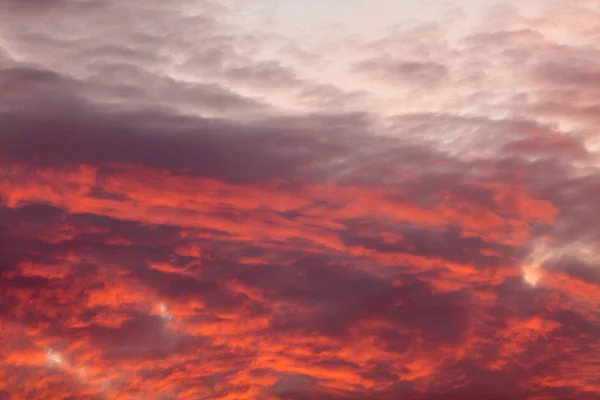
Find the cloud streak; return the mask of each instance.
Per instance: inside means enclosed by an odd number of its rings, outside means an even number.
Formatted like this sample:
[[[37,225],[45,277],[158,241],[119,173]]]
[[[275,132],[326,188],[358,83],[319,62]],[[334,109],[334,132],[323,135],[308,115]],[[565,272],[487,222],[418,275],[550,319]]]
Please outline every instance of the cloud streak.
[[[546,3],[536,13],[509,6],[481,14],[474,25],[456,13],[443,20],[432,16],[427,23],[397,26],[377,36],[316,30],[311,39],[253,28],[228,1],[129,2],[60,0],[2,3],[0,14],[0,398],[12,399],[363,399],[586,399],[598,396],[600,279],[598,275],[597,224],[598,163],[596,103],[597,47],[594,40],[600,18],[592,2],[578,2],[559,14],[560,3]]]

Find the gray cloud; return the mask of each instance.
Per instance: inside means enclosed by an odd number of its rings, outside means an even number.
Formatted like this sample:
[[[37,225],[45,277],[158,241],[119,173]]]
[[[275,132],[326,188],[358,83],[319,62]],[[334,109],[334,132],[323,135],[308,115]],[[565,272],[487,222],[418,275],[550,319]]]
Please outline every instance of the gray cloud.
[[[372,41],[348,37],[339,47],[325,42],[323,49],[296,49],[307,56],[301,61],[259,34],[243,30],[219,2],[56,1],[3,2],[0,9],[0,32],[7,55],[0,59],[0,320],[0,385],[7,393],[32,397],[112,395],[183,398],[382,399],[516,399],[538,396],[583,398],[595,396],[598,337],[596,258],[598,177],[597,149],[589,145],[597,129],[597,51],[583,45],[558,43],[534,21],[516,17],[451,42],[441,24],[422,26]],[[533,289],[523,279],[522,264],[531,260],[544,236],[552,236],[539,285]],[[64,361],[46,355],[48,346],[64,355]],[[89,378],[77,369],[89,365]],[[373,85],[373,76],[389,87]]]

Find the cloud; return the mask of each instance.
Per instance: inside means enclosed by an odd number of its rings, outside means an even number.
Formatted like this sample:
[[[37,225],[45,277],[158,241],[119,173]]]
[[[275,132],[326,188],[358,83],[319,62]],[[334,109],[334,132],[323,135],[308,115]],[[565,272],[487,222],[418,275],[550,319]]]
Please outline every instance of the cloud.
[[[0,394],[6,398],[289,399],[454,399],[589,398],[600,392],[596,378],[600,293],[597,271],[597,160],[595,102],[596,50],[589,45],[598,16],[574,11],[562,18],[551,6],[534,18],[510,9],[501,18],[479,17],[484,26],[453,30],[439,22],[395,31],[377,39],[349,35],[337,41],[324,34],[321,44],[252,30],[223,2],[144,2],[35,1],[3,4],[0,31],[6,54],[0,72]],[[580,26],[584,14],[586,25],[571,36],[561,26]]]
[[[448,76],[448,71],[445,66],[434,62],[404,60],[395,60],[390,57],[381,57],[379,58],[360,62],[355,68],[359,72],[371,75],[376,79],[385,84],[393,84],[397,82],[408,84],[432,85]]]

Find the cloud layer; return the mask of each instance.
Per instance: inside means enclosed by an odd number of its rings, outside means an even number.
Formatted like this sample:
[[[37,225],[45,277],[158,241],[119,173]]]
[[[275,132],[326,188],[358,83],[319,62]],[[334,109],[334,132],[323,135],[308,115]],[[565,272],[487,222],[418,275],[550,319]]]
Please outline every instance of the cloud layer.
[[[417,24],[400,24],[375,37],[333,30],[314,31],[306,38],[251,28],[235,1],[122,2],[98,0],[3,1],[0,11],[0,399],[258,399],[263,400],[338,399],[592,399],[600,395],[600,292],[597,197],[600,192],[598,128],[600,7],[593,1],[543,2],[535,12],[511,6],[491,6],[472,23],[458,11]]]

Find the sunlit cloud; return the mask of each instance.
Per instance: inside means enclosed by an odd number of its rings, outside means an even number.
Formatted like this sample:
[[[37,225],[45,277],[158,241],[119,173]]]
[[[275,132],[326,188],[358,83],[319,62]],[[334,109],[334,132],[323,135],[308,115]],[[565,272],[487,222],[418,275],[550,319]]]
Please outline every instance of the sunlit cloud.
[[[0,3],[0,399],[200,399],[230,400],[353,399],[590,399],[599,397],[597,366],[600,361],[600,234],[596,200],[600,194],[597,141],[600,64],[600,13],[592,1],[497,2],[493,0],[422,4],[383,0],[314,2],[231,0],[117,2],[113,1],[33,0]]]
[[[61,355],[57,352],[51,349],[46,350],[46,354],[49,364],[58,366],[60,367],[65,366],[65,361]]]

